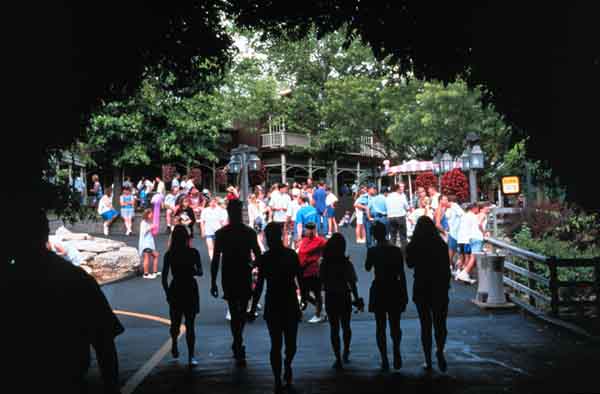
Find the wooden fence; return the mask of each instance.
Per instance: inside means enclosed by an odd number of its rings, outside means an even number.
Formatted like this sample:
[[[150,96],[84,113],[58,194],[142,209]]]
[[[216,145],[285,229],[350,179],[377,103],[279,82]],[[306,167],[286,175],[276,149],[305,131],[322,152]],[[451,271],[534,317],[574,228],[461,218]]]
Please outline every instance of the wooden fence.
[[[598,316],[600,313],[600,257],[588,259],[559,259],[538,254],[515,246],[506,242],[493,238],[486,238],[486,242],[506,256],[504,266],[505,270],[503,280],[505,285],[508,289],[512,301],[518,304],[524,302],[539,309],[550,311],[553,315],[558,316],[562,311],[561,307],[575,309],[581,313],[585,307],[594,307]],[[570,267],[585,267],[594,269],[593,280],[559,281],[558,269]],[[585,288],[592,291],[585,297],[562,297],[560,289],[566,288],[568,293],[573,293],[569,290]],[[517,264],[518,260],[522,260],[523,264]],[[525,295],[525,302],[520,296]]]

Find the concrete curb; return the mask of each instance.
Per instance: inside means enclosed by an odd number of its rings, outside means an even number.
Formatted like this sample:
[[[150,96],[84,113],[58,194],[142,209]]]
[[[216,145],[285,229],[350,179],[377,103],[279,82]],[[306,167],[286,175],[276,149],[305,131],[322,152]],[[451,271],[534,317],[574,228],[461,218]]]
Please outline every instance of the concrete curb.
[[[524,310],[535,317],[540,319],[548,323],[558,327],[569,331],[575,334],[586,338],[594,342],[600,343],[600,336],[594,335],[590,333],[584,329],[572,323],[567,322],[558,318],[552,317],[543,312],[538,310],[530,305],[514,297],[510,297],[510,301],[518,305]]]

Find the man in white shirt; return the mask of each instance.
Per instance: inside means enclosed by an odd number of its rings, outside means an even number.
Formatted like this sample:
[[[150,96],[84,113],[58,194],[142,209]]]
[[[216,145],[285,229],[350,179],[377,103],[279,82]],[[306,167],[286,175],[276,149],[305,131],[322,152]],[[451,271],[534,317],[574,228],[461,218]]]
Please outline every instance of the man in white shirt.
[[[479,209],[477,203],[472,203],[467,206],[467,213],[462,217],[458,232],[458,243],[459,251],[462,255],[463,266],[459,268],[459,270],[456,275],[456,279],[468,283],[473,283],[476,281],[471,278],[469,274],[475,263],[475,257],[472,253],[470,245],[471,238],[472,238],[479,225],[477,214]]]
[[[398,241],[400,241],[400,246],[404,247],[407,240],[407,233],[406,216],[410,208],[407,197],[404,192],[404,183],[396,184],[392,187],[392,191],[386,198],[386,202],[387,214],[390,227],[390,235],[392,244],[398,245]]]
[[[458,203],[456,203],[456,195],[449,195],[448,198],[450,205],[446,212],[449,228],[448,237],[449,257],[452,271],[455,271],[455,267],[463,265],[462,259],[462,255],[458,254],[458,260],[455,266],[453,263],[454,257],[458,252],[458,236],[461,220],[465,213]]]
[[[200,217],[201,237],[205,238],[208,251],[209,257],[212,260],[214,248],[215,232],[228,223],[228,215],[226,210],[218,206],[218,202],[216,198],[212,198],[209,203],[209,205],[202,210]]]
[[[279,186],[278,191],[273,191],[269,205],[271,207],[273,214],[273,221],[281,224],[283,232],[283,240],[284,246],[288,246],[287,231],[288,210],[290,209],[291,199],[288,193],[288,185],[282,182]]]
[[[157,193],[161,194],[164,197],[166,194],[166,186],[165,184],[159,176],[158,175],[155,179],[155,180],[157,187]]]

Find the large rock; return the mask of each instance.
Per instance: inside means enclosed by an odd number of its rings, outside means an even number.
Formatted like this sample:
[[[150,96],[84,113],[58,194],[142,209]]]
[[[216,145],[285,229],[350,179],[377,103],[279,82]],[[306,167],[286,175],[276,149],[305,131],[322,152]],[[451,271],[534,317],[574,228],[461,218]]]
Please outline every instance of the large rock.
[[[91,240],[94,238],[93,237],[86,233],[74,233],[69,230],[63,226],[61,226],[56,230],[55,235],[58,239],[62,241],[83,240]]]
[[[85,262],[93,260],[97,254],[97,253],[90,252],[84,251],[80,251],[80,252],[82,263]]]
[[[122,242],[108,240],[100,241],[100,243],[98,238],[93,240],[83,240],[65,241],[63,245],[73,247],[79,251],[84,252],[103,253],[118,250],[122,247],[127,245]]]
[[[137,272],[140,265],[140,258],[135,248],[122,248],[125,250],[112,251],[99,254],[91,261],[86,264],[92,268],[94,276],[100,281],[104,281],[122,277],[127,275],[133,272]]]

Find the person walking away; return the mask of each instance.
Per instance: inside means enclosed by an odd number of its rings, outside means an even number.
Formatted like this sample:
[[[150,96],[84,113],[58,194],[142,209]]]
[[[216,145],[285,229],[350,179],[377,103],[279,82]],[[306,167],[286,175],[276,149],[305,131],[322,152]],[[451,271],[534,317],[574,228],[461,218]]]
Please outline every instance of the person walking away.
[[[310,223],[316,223],[319,219],[316,209],[309,203],[310,199],[306,196],[302,196],[298,198],[302,203],[302,204],[296,215],[295,223],[296,227],[296,244],[299,245],[302,239],[305,234],[306,226]]]
[[[331,234],[339,231],[337,222],[335,216],[335,206],[338,200],[337,196],[333,193],[328,186],[326,189],[327,194],[326,197],[326,215],[328,222],[328,232],[327,237],[329,238],[333,235]]]
[[[302,304],[302,310],[305,310],[309,302],[315,305],[315,315],[307,322],[312,323],[318,323],[322,322],[326,319],[322,314],[323,305],[321,292],[322,288],[319,276],[319,267],[326,240],[318,235],[316,231],[316,223],[310,222],[305,225],[305,234],[300,242],[298,252],[301,266],[303,271],[300,284]],[[314,296],[310,296],[311,291]]]
[[[290,209],[291,199],[288,193],[288,185],[284,183],[278,185],[278,193],[272,193],[270,202],[269,204],[273,213],[273,222],[278,223],[282,228],[283,240],[284,246],[288,247],[287,230],[288,212]]]
[[[160,274],[158,271],[158,260],[159,254],[156,248],[154,237],[152,231],[156,225],[153,222],[153,211],[148,208],[143,211],[142,220],[140,224],[140,228],[138,248],[140,255],[143,259],[143,277],[146,279],[153,279]],[[149,261],[151,257],[153,260],[153,271],[149,273]]]
[[[462,266],[461,258],[462,256],[458,252],[458,233],[460,226],[461,219],[464,213],[460,205],[456,203],[456,195],[448,195],[449,207],[446,212],[447,212],[449,228],[448,237],[449,258],[451,267],[452,274],[455,274],[458,266]],[[454,264],[454,257],[458,255],[458,261]]]
[[[179,189],[177,185],[171,188],[170,192],[166,195],[164,200],[165,214],[167,226],[167,233],[172,232],[174,226],[172,222],[172,218],[174,215],[177,208],[177,198],[179,194]]]
[[[227,223],[227,211],[224,209],[218,206],[216,198],[212,198],[209,203],[209,206],[203,209],[200,217],[201,231],[201,235],[205,240],[207,246],[209,258],[212,260],[214,252],[214,244],[217,231]]]
[[[265,248],[262,240],[264,233],[264,229],[266,225],[264,217],[264,203],[258,199],[256,194],[252,193],[249,198],[248,209],[249,225],[256,231],[257,235],[257,241],[262,252],[264,252]]]
[[[368,250],[372,246],[371,221],[371,217],[369,212],[370,208],[369,209],[370,202],[375,196],[377,192],[376,186],[373,184],[369,184],[367,188],[367,192],[361,195],[356,201],[354,206],[359,209],[363,212],[363,220],[365,229],[366,241],[366,246]]]
[[[183,197],[180,202],[179,206],[177,206],[175,216],[179,218],[179,224],[184,225],[188,232],[190,246],[191,248],[194,236],[194,229],[196,221],[195,217],[190,201],[190,197]]]
[[[103,225],[104,236],[109,236],[109,228],[112,223],[116,220],[119,214],[113,207],[112,202],[112,187],[107,187],[106,192],[98,202],[98,214],[100,214],[104,222]]]
[[[373,185],[374,194],[372,198],[369,199],[367,214],[368,219],[372,226],[374,221],[377,221],[383,223],[386,229],[386,239],[389,232],[389,223],[387,218],[387,214],[386,197],[381,193],[377,194],[377,188]]]
[[[97,208],[97,206],[99,202],[103,195],[102,185],[99,181],[99,175],[95,174],[91,176],[92,182],[92,189],[89,190],[90,194],[91,198],[92,196],[91,203],[92,207]]]
[[[448,219],[446,213],[450,205],[447,195],[439,195],[439,203],[434,215],[436,228],[438,229],[442,238],[445,242],[448,242],[448,238],[449,224]]]
[[[355,206],[362,195],[367,193],[366,187],[362,187],[357,191],[354,205],[355,209],[356,225],[355,231],[356,239],[356,243],[359,244],[366,243],[365,225],[364,223],[365,211]]]
[[[243,331],[246,321],[248,304],[252,295],[252,253],[256,259],[261,253],[257,240],[256,232],[242,222],[242,203],[239,199],[230,201],[227,207],[229,223],[215,233],[215,241],[214,252],[211,264],[211,293],[213,297],[217,298],[219,294],[217,283],[217,277],[221,263],[223,267],[221,278],[223,297],[228,304],[231,315],[230,325],[233,338],[232,350],[238,366],[246,366],[245,347],[243,343]]]
[[[475,264],[475,257],[472,253],[471,246],[471,239],[473,238],[473,234],[477,229],[479,225],[477,214],[479,210],[477,203],[472,203],[467,206],[467,213],[462,217],[458,233],[458,243],[459,251],[462,255],[462,259],[463,265],[459,267],[455,279],[461,281],[471,284],[475,283],[475,280],[470,277],[470,272]]]
[[[317,188],[312,195],[314,201],[314,205],[319,215],[319,221],[317,222],[317,226],[318,234],[325,237],[328,233],[328,222],[326,208],[327,207],[326,200],[327,193],[325,189],[325,183],[322,181],[320,181]]]
[[[352,335],[351,327],[352,305],[356,306],[361,311],[364,307],[364,301],[359,296],[357,286],[358,279],[353,264],[346,255],[346,242],[342,234],[336,232],[327,242],[323,254],[323,259],[320,269],[320,273],[325,295],[325,306],[330,326],[330,338],[336,360],[333,367],[339,369],[343,368],[339,332],[341,327],[343,334],[343,363],[349,363],[350,347]]]
[[[300,273],[300,264],[296,252],[284,246],[282,240],[281,226],[271,222],[265,229],[268,251],[257,258],[258,277],[256,287],[253,294],[253,300],[249,315],[251,319],[255,319],[257,306],[263,290],[265,279],[267,283],[267,289],[264,307],[264,318],[266,322],[271,340],[270,361],[275,380],[275,392],[279,392],[282,388],[282,361],[281,352],[283,343],[285,340],[285,355],[283,380],[288,386],[292,384],[292,362],[296,352],[298,325],[301,314],[297,298],[298,280]]]
[[[288,227],[288,231],[290,239],[289,248],[296,248],[297,231],[296,220],[297,214],[300,209],[302,205],[300,198],[300,190],[295,187],[292,191],[292,198],[287,212],[288,218],[287,217]]]
[[[407,220],[407,215],[410,208],[407,198],[404,192],[404,185],[402,183],[393,185],[392,192],[386,197],[386,207],[388,215],[390,234],[390,240],[393,245],[401,246],[403,248],[405,247],[407,239],[407,228],[406,224]]]
[[[402,365],[400,346],[402,332],[400,326],[401,313],[405,311],[408,300],[405,275],[403,265],[404,257],[401,249],[387,242],[385,224],[376,221],[373,226],[373,235],[377,244],[368,250],[365,266],[367,272],[374,268],[374,277],[369,294],[369,312],[375,313],[377,343],[380,353],[382,362],[381,366],[383,371],[389,370],[389,362],[387,352],[386,333],[387,321],[389,321],[390,331],[393,344],[393,363],[394,369],[400,369]]]
[[[432,185],[428,187],[428,195],[430,199],[430,204],[433,211],[437,210],[439,203],[440,194],[437,190],[437,187],[436,187]]]
[[[451,276],[447,247],[433,221],[428,216],[422,216],[417,223],[413,237],[407,247],[407,266],[414,270],[413,295],[413,301],[417,307],[421,328],[421,338],[425,361],[424,368],[429,371],[432,367],[432,325],[435,330],[435,338],[437,349],[436,353],[439,369],[444,373],[447,369],[447,364],[444,354],[447,332],[446,324],[449,300],[448,294]]]
[[[120,197],[121,215],[125,224],[126,230],[126,235],[128,236],[132,234],[132,229],[134,213],[134,209],[135,201],[133,196],[131,193],[131,187],[123,187],[123,193]]]
[[[199,292],[195,276],[202,276],[203,272],[200,255],[197,249],[190,247],[190,240],[188,232],[184,226],[176,225],[172,232],[169,248],[164,257],[163,268],[162,285],[169,305],[171,344],[171,354],[174,359],[178,359],[179,353],[177,344],[183,317],[185,317],[186,339],[188,350],[188,367],[198,366],[198,362],[194,356],[195,350],[195,318],[199,312]],[[167,280],[170,272],[173,278],[171,282]]]

